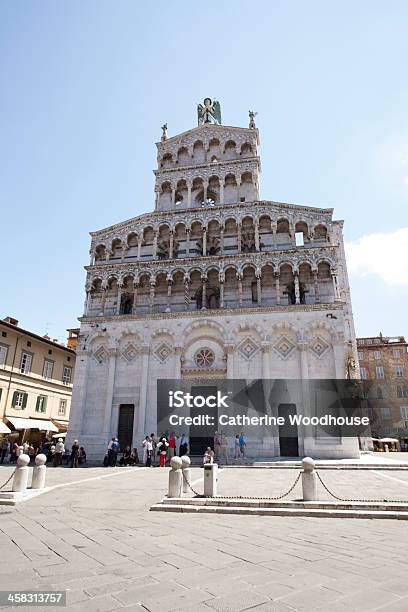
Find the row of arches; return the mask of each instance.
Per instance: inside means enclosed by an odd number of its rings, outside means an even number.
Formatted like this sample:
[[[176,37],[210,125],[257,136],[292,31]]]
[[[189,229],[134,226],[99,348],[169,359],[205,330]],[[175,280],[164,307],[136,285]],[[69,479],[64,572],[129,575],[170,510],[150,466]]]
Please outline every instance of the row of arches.
[[[258,192],[257,179],[251,171],[246,171],[239,174],[231,172],[224,174],[215,173],[208,177],[198,176],[191,179],[182,178],[175,183],[165,179],[156,188],[156,209],[167,210],[175,208],[195,208],[242,202],[251,202],[258,199]]]
[[[310,263],[302,263],[297,267],[284,262],[276,269],[270,262],[257,269],[253,264],[246,264],[240,269],[233,265],[227,266],[222,270],[212,267],[205,271],[193,268],[188,274],[184,270],[176,269],[171,272],[159,271],[155,273],[141,272],[137,278],[130,273],[122,278],[113,275],[106,279],[95,278],[88,287],[85,316],[103,316],[145,313],[228,308],[244,308],[258,306],[268,306],[331,303],[340,298],[336,272],[327,261],[320,261],[316,267],[312,267]]]
[[[167,223],[160,224],[157,228],[148,224],[137,232],[131,232],[125,236],[114,238],[107,243],[97,243],[93,250],[91,264],[118,259],[135,259],[139,260],[184,258],[254,252],[264,252],[276,249],[294,248],[300,235],[303,246],[327,244],[329,236],[327,227],[321,222],[311,228],[306,221],[298,220],[292,226],[287,218],[282,217],[273,222],[270,216],[263,214],[258,220],[248,215],[238,220],[233,216],[222,222],[215,218],[206,223],[197,219],[192,221],[190,226],[183,222],[177,223],[172,227]]]
[[[188,146],[184,145],[180,146],[177,151],[171,151],[167,150],[159,154],[158,161],[158,166],[162,169],[171,168],[209,163],[215,163],[219,161],[226,161],[252,157],[256,156],[256,148],[251,142],[238,143],[231,139],[226,139],[224,142],[217,138],[213,138],[208,143],[198,140]]]

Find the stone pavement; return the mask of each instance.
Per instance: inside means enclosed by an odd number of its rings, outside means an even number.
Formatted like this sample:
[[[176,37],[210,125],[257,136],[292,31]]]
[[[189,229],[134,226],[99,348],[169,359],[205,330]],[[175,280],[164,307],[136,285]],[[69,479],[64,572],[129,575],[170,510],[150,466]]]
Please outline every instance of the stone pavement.
[[[0,590],[67,589],[68,611],[135,610],[201,612],[253,610],[257,612],[290,611],[352,611],[387,610],[394,612],[408,610],[408,559],[406,554],[408,539],[406,523],[397,521],[356,520],[149,513],[150,505],[162,498],[166,490],[168,470],[87,468],[78,470],[50,469],[48,483],[91,478],[99,479],[59,488],[16,507],[0,507]],[[337,472],[333,470],[323,472],[339,493],[395,495],[408,500],[408,476],[407,472],[376,473]],[[233,489],[235,493],[246,494],[260,489],[263,495],[276,494],[295,477],[291,470],[225,470],[220,473],[220,494]],[[202,477],[202,469],[192,469],[192,482]],[[9,471],[5,466],[0,471],[0,485]],[[22,607],[23,610],[48,610],[41,607]],[[195,486],[202,491],[202,481]],[[109,473],[118,474],[100,479]]]

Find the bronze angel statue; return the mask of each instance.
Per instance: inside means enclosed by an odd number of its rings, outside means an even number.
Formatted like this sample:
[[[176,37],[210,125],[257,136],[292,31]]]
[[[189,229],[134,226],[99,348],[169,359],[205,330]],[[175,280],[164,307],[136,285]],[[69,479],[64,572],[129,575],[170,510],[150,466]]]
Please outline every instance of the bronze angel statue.
[[[198,125],[206,124],[208,123],[221,125],[221,110],[220,103],[216,100],[212,100],[209,98],[205,98],[202,104],[198,104],[197,108],[198,120]]]

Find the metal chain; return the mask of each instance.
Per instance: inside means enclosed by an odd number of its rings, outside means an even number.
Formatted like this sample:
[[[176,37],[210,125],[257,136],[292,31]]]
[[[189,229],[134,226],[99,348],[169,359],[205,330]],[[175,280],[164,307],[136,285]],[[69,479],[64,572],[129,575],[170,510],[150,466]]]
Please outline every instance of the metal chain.
[[[0,487],[0,489],[3,489],[10,481],[14,475],[17,469],[17,467],[16,467],[10,476]]]
[[[273,497],[269,497],[239,496],[238,495],[234,496],[230,496],[218,495],[214,498],[231,499],[245,499],[274,500],[278,500],[283,498],[290,494],[294,489],[298,482],[301,476],[301,472],[300,471],[295,481],[292,485],[286,492],[281,495]],[[182,469],[183,478],[191,490],[197,497],[202,498],[207,497],[202,494],[198,493],[191,485],[187,479]]]
[[[403,500],[381,499],[349,499],[340,497],[334,494],[327,486],[323,481],[318,471],[315,470],[318,478],[323,487],[330,496],[337,500],[345,502],[349,502],[366,503],[364,502],[373,503],[378,503],[382,502],[391,503],[404,503],[408,504],[408,500]]]

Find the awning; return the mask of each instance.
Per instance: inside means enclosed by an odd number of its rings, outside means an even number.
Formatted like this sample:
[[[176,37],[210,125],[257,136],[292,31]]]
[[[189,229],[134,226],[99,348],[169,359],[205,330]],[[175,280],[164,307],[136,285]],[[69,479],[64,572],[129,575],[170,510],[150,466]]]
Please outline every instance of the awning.
[[[26,429],[38,429],[44,431],[49,431],[58,432],[58,428],[49,420],[33,419],[29,418],[11,417],[6,416],[7,420],[13,425],[15,429],[21,430]]]
[[[3,421],[0,421],[0,433],[11,433],[11,431]]]
[[[58,421],[54,419],[52,420],[55,426],[58,427],[59,432],[67,432],[68,425],[67,421],[66,423]]]
[[[53,434],[53,436],[52,437],[57,439],[60,438],[65,438],[67,434],[68,433],[56,433],[58,434]]]
[[[398,439],[392,438],[384,438],[380,439],[380,442],[385,443],[398,443],[399,441]]]

